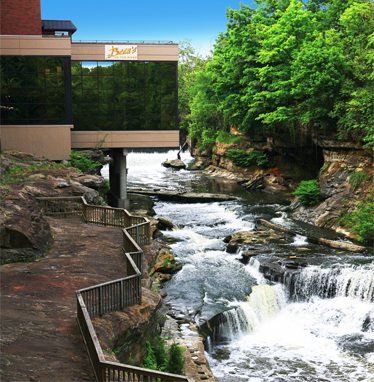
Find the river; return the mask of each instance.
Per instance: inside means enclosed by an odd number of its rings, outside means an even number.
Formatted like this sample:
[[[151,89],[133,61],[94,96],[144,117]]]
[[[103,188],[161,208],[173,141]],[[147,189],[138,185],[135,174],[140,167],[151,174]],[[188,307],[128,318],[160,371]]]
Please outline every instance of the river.
[[[308,243],[305,235],[320,236],[336,240],[346,240],[336,233],[299,223],[290,218],[288,205],[283,200],[265,192],[249,193],[234,182],[219,180],[186,170],[176,171],[162,167],[163,160],[176,158],[176,151],[160,154],[132,153],[128,155],[128,187],[201,192],[227,193],[237,197],[237,201],[197,204],[181,204],[155,200],[156,217],[166,217],[176,225],[175,230],[162,232],[167,236],[177,239],[171,246],[176,258],[184,267],[163,286],[168,295],[164,300],[177,315],[195,319],[199,325],[218,314],[224,318],[223,322],[206,342],[206,356],[213,372],[220,382],[232,382],[247,381],[253,382],[326,381],[352,382],[363,381],[371,382],[374,378],[374,257],[371,251],[360,254],[349,253]],[[241,253],[232,255],[225,251],[224,237],[235,232],[254,229],[257,218],[263,218],[299,232],[292,243],[263,245],[260,253],[247,264],[240,263]],[[274,254],[284,256],[292,254],[307,256],[313,265],[307,266],[292,283],[279,284],[266,281],[259,271],[259,264]],[[182,153],[182,159],[187,163],[192,159],[188,153]]]

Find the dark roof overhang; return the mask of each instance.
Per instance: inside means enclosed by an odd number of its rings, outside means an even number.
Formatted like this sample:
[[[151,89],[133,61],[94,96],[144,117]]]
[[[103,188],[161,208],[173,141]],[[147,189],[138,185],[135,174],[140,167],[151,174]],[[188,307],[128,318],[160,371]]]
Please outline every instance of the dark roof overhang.
[[[42,20],[42,31],[55,31],[53,32],[59,31],[63,32],[66,31],[68,32],[70,37],[74,33],[78,30],[77,29],[73,23],[69,20]]]

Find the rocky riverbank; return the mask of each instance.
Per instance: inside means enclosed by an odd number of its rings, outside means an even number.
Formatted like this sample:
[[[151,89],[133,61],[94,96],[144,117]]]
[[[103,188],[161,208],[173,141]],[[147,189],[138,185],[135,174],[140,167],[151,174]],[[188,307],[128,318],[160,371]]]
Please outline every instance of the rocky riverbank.
[[[28,354],[33,354],[33,350],[24,343],[24,332],[30,333],[26,336],[34,345],[41,341],[42,333],[33,329],[34,319],[26,324],[21,318],[13,324],[13,336],[7,329],[7,323],[15,320],[13,301],[17,298],[17,306],[23,306],[25,317],[29,317],[31,307],[23,300],[31,299],[27,291],[32,291],[34,302],[42,314],[37,323],[55,330],[55,323],[64,334],[69,333],[67,343],[63,345],[57,336],[54,342],[61,349],[65,349],[74,358],[68,372],[59,374],[63,380],[73,380],[78,374],[83,379],[92,380],[91,366],[73,361],[84,348],[77,327],[74,323],[75,290],[122,277],[125,271],[121,249],[122,241],[120,230],[116,228],[98,227],[84,223],[81,218],[55,219],[46,217],[40,207],[36,197],[71,196],[84,196],[91,204],[102,203],[101,188],[105,188],[106,180],[100,176],[82,174],[73,168],[25,153],[6,151],[1,156],[1,171],[3,183],[0,187],[1,203],[1,231],[2,281],[2,292],[5,299],[7,314],[2,316],[3,328],[3,349],[2,370],[13,380],[24,380],[20,375],[26,376],[26,380],[51,380],[50,372],[56,375],[55,367],[38,368],[25,360]],[[142,288],[143,304],[94,318],[93,323],[106,359],[117,362],[141,364],[147,353],[145,343],[160,332],[160,325],[165,323],[165,315],[161,314],[162,296],[161,284],[182,268],[176,261],[166,241],[152,240],[150,244],[143,247],[144,254]],[[170,323],[175,322],[177,326],[167,324],[167,337],[173,329],[175,341],[187,349],[184,353],[186,375],[215,381],[204,357],[202,339],[197,335],[186,342],[185,328],[177,320],[170,317]],[[160,237],[163,229],[171,229],[174,225],[165,218],[154,219],[153,203],[149,197],[144,195],[131,195],[132,214],[147,216],[151,221],[152,233]],[[42,357],[48,346],[48,353],[55,346],[46,340],[44,345],[39,345],[38,352]],[[60,311],[62,322],[57,321],[51,326],[51,311]],[[39,371],[36,375],[23,371],[23,363],[28,368]],[[57,288],[60,292],[56,299],[48,294]],[[57,305],[43,303],[44,299],[53,300]],[[61,362],[69,363],[61,356]],[[38,357],[32,357],[39,363]]]
[[[265,189],[275,194],[285,195],[291,202],[292,218],[320,227],[330,228],[353,239],[357,239],[357,235],[352,232],[352,227],[348,227],[341,218],[344,214],[348,214],[357,210],[357,202],[372,200],[372,195],[374,174],[372,149],[364,149],[362,143],[351,140],[340,140],[333,134],[316,134],[294,137],[293,142],[287,139],[263,137],[251,138],[232,130],[232,134],[238,136],[238,142],[229,144],[217,142],[211,153],[205,150],[199,150],[189,142],[191,154],[195,157],[195,163],[191,165],[190,169],[203,169],[207,175],[235,181],[251,192]],[[245,167],[235,165],[227,153],[231,150],[238,150],[244,152],[254,151],[265,153],[273,163],[273,167],[269,169],[255,164]],[[304,206],[293,195],[301,180],[317,179],[319,183],[319,201],[311,206]],[[352,181],[355,177],[360,180]]]

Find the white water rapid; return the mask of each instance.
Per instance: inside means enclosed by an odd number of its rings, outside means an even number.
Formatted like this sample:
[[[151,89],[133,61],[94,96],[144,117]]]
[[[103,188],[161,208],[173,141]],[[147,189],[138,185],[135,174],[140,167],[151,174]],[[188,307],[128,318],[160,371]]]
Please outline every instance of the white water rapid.
[[[229,193],[239,197],[236,201],[200,204],[184,204],[159,201],[154,197],[156,214],[172,221],[177,227],[171,231],[163,231],[164,235],[178,240],[170,246],[183,268],[163,286],[168,295],[163,301],[176,315],[189,319],[194,319],[200,325],[216,316],[221,319],[212,336],[207,339],[206,356],[213,372],[220,382],[323,382],[371,382],[374,378],[374,253],[369,250],[361,255],[341,251],[308,243],[305,236],[316,235],[341,240],[335,233],[302,224],[290,219],[287,204],[267,193],[249,193],[235,183],[216,180],[201,176],[199,172],[176,171],[162,167],[160,162],[176,158],[176,151],[160,154],[132,153],[128,155],[128,179],[130,187],[154,188],[200,192],[216,192]],[[299,233],[290,244],[270,244],[252,248],[257,254],[246,264],[241,261],[241,253],[227,254],[223,237],[236,232],[255,229],[256,218],[263,218],[285,226]],[[301,270],[289,270],[284,284],[268,282],[260,272],[260,264],[275,255],[288,258],[291,254],[303,258],[310,264]],[[189,162],[192,158],[186,153],[182,153],[182,160]]]

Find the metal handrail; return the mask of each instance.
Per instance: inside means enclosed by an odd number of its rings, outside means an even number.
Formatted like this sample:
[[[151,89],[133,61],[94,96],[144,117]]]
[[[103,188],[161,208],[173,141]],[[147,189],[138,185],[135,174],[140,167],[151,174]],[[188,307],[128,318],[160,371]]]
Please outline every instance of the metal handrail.
[[[100,382],[120,382],[145,381],[144,376],[148,382],[164,381],[179,382],[195,382],[193,378],[152,370],[137,367],[124,364],[111,362],[106,360],[92,323],[91,318],[135,304],[141,304],[142,259],[143,253],[139,245],[139,227],[148,226],[147,235],[147,243],[150,239],[150,225],[149,220],[143,217],[131,215],[127,210],[103,206],[92,206],[87,203],[84,197],[37,197],[39,201],[45,209],[52,209],[49,214],[67,216],[72,213],[76,214],[76,210],[68,212],[69,206],[66,202],[77,201],[81,207],[81,212],[86,222],[90,222],[87,217],[87,212],[90,208],[94,209],[122,211],[127,218],[142,218],[143,222],[136,225],[122,227],[123,235],[123,249],[127,262],[127,277],[81,289],[76,291],[77,305],[77,322],[85,344],[96,379]],[[63,211],[56,212],[48,203],[60,202],[59,206]],[[136,241],[128,231],[136,229]],[[125,248],[131,248],[136,250],[126,252]],[[90,221],[94,223],[106,225],[106,221],[98,223]]]

